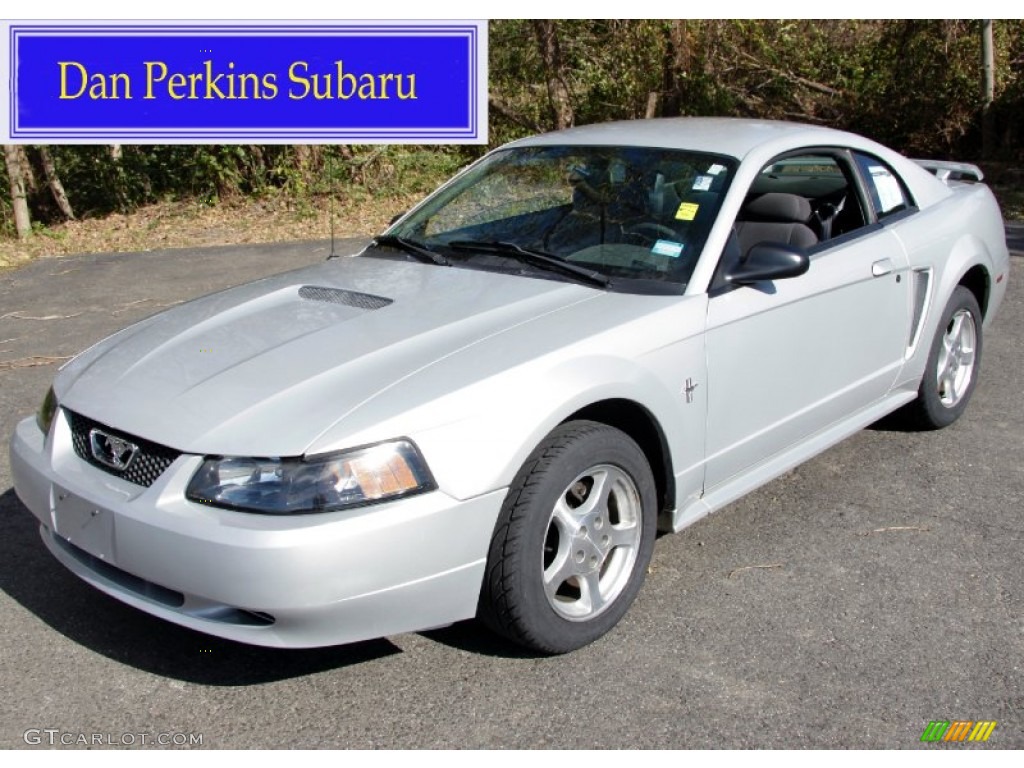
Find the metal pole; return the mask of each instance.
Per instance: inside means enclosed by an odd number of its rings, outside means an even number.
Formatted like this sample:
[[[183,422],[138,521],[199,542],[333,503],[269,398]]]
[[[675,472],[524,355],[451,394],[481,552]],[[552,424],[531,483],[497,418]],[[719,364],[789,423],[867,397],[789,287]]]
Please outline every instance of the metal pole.
[[[982,155],[987,158],[991,156],[995,148],[995,140],[992,107],[995,95],[995,77],[993,31],[992,20],[981,20],[982,46],[983,90],[982,121]]]

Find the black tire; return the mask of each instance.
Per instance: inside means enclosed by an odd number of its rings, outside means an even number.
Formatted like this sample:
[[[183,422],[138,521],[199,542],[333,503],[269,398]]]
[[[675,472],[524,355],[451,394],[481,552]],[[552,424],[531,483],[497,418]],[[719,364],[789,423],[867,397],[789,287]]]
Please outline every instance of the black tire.
[[[477,616],[490,628],[520,645],[544,653],[564,653],[587,645],[611,630],[627,611],[644,582],[656,535],[657,500],[654,479],[643,452],[632,439],[619,430],[595,422],[579,421],[559,426],[530,455],[513,482],[500,513],[490,547]]]
[[[906,415],[911,426],[925,430],[943,429],[957,420],[966,408],[976,385],[980,368],[982,352],[982,314],[974,294],[964,286],[958,286],[954,291],[943,313],[932,343],[917,399],[907,406]]]

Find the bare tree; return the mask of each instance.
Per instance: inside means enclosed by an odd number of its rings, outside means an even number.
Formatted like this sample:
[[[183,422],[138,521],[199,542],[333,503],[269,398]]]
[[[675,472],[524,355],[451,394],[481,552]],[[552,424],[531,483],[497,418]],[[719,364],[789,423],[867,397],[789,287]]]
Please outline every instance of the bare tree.
[[[71,219],[76,218],[62,183],[58,175],[51,155],[46,146],[38,146],[38,151],[45,178],[48,186],[58,207],[66,218]]]
[[[664,29],[664,51],[662,69],[662,114],[666,116],[676,116],[682,114],[685,82],[693,67],[693,53],[689,27],[687,20],[674,20]]]
[[[532,25],[538,42],[539,50],[545,69],[545,75],[549,100],[554,120],[555,129],[560,130],[572,126],[574,122],[574,114],[570,99],[566,69],[561,53],[555,21],[549,20],[533,20]]]
[[[31,222],[27,200],[25,168],[21,161],[23,153],[17,145],[4,145],[4,153],[6,168],[9,180],[16,231],[19,238],[24,239],[28,238],[31,233]]]

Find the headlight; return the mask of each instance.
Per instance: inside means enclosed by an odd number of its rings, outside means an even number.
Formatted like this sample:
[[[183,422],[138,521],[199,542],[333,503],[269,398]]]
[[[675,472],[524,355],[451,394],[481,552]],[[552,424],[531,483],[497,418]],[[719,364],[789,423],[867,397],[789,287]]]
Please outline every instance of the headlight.
[[[189,483],[186,494],[189,500],[232,509],[268,514],[296,514],[336,510],[389,500],[434,489],[435,485],[426,465],[415,446],[407,440],[396,440],[327,456],[310,458],[266,458],[208,457]]]
[[[52,385],[48,390],[41,404],[36,413],[36,423],[45,435],[48,435],[51,426],[56,414],[57,406],[57,402]]]

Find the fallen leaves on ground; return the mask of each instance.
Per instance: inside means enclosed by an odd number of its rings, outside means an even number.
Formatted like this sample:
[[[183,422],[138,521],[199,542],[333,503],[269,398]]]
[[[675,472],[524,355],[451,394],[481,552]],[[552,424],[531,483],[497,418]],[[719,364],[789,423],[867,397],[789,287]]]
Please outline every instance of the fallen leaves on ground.
[[[68,315],[57,315],[35,316],[23,314],[20,310],[0,315],[0,319],[11,318],[16,319],[36,321],[47,321],[63,319],[68,319],[79,316],[83,312],[79,312]]]
[[[4,370],[45,366],[70,359],[72,356],[33,356],[9,360],[0,360],[0,370]]]
[[[874,534],[891,532],[910,531],[926,532],[930,530],[929,528],[920,526],[888,526],[886,527],[878,528],[868,532],[863,533],[865,536]]]
[[[28,240],[0,239],[0,268],[18,266],[37,258],[49,258],[72,254],[144,251],[168,248],[278,242],[329,238],[331,202],[325,198],[298,199],[279,193],[256,198],[222,201],[212,204],[196,201],[160,203],[144,207],[130,214],[111,214],[102,218],[83,218],[38,230]],[[334,230],[337,237],[366,236],[383,230],[394,215],[408,209],[420,199],[420,195],[337,200],[334,204]]]
[[[737,574],[748,570],[765,569],[774,569],[783,567],[783,563],[773,563],[771,564],[761,564],[744,566],[736,568],[729,572],[728,578],[732,578]]]

